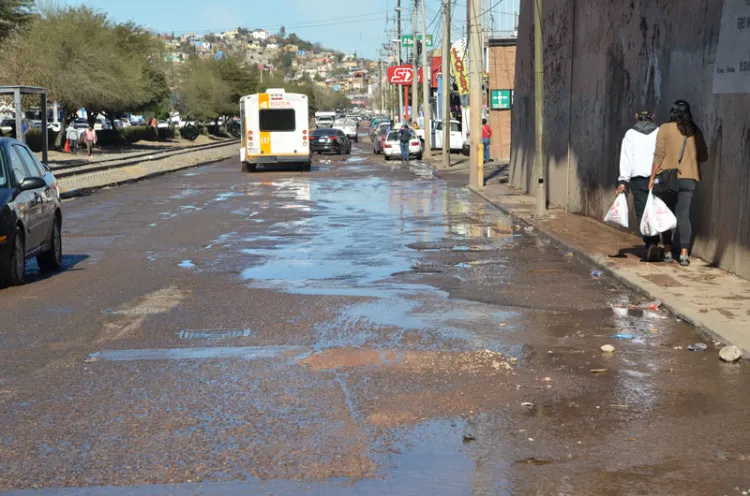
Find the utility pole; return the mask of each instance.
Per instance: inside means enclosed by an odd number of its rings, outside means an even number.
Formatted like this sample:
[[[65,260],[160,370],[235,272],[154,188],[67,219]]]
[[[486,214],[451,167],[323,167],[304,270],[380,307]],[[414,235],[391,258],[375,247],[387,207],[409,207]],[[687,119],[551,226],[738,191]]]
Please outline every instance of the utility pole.
[[[484,161],[482,141],[482,84],[483,62],[482,49],[480,0],[468,0],[469,10],[469,22],[470,26],[469,41],[470,98],[470,186],[476,188],[484,188],[484,174],[483,169]]]
[[[398,55],[398,60],[396,65],[400,65],[402,62],[402,34],[401,15],[402,11],[401,6],[401,0],[397,0],[397,33]],[[404,101],[403,94],[399,89],[398,93],[399,95],[399,117],[396,121],[396,123],[404,119]]]
[[[426,10],[425,6],[426,0],[421,0],[422,28],[422,38],[423,44],[422,55],[423,77],[423,100],[424,116],[423,126],[425,139],[424,140],[424,157],[428,159],[432,158],[431,150],[432,146],[431,131],[431,120],[430,91],[432,78],[430,68],[428,65],[427,44]]]
[[[546,215],[547,211],[545,176],[544,137],[543,115],[544,93],[543,35],[542,30],[542,0],[534,0],[534,31],[535,53],[534,57],[535,77],[535,136],[536,140],[535,147],[534,176],[537,180],[536,203],[536,216]]]
[[[418,44],[417,40],[418,32],[418,0],[414,0],[413,13],[413,44],[412,49],[413,69],[412,92],[412,106],[411,119],[413,123],[417,122],[419,115],[418,69]]]
[[[443,167],[450,167],[450,127],[451,123],[450,106],[451,87],[450,82],[450,35],[451,31],[450,22],[450,0],[443,0],[443,36],[442,59],[442,82],[443,100],[442,107],[443,144],[442,148],[443,158]]]

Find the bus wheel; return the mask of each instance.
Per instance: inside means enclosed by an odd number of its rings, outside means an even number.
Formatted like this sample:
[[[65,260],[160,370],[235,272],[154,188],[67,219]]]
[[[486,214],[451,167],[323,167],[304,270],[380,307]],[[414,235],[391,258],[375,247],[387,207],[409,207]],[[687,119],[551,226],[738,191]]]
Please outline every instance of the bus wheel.
[[[311,163],[309,162],[302,164],[302,170],[305,171],[310,171],[311,169]]]
[[[256,172],[257,168],[257,164],[252,164],[245,162],[242,165],[242,172],[246,172],[247,173],[252,172]]]

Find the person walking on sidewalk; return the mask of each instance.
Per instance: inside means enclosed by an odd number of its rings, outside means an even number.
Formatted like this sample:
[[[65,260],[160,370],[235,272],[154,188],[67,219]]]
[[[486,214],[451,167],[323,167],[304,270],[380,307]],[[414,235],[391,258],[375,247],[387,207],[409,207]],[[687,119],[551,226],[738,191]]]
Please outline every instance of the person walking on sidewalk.
[[[670,114],[669,122],[664,124],[659,128],[653,165],[648,189],[653,190],[658,175],[662,172],[677,169],[677,182],[676,187],[658,195],[677,216],[677,229],[680,245],[680,265],[688,267],[692,233],[689,215],[693,196],[700,178],[700,164],[708,159],[708,152],[702,134],[694,122],[688,102],[678,99],[673,105]],[[662,233],[665,252],[665,262],[673,262],[672,245],[672,231]]]
[[[409,161],[410,154],[409,151],[409,144],[411,137],[411,131],[408,127],[406,123],[404,123],[399,133],[400,148],[401,154],[401,160],[403,164]]]
[[[484,157],[484,163],[488,163],[490,160],[490,146],[492,131],[485,118],[482,121],[482,137]]]
[[[95,131],[93,125],[89,125],[86,130],[83,134],[83,141],[87,148],[89,158],[92,155],[93,145],[97,143],[97,136]]]
[[[75,155],[77,154],[78,148],[79,134],[78,129],[75,128],[73,123],[71,122],[66,130],[66,138],[69,144],[70,151]]]
[[[620,174],[618,180],[617,194],[624,193],[629,189],[633,196],[637,225],[640,225],[649,193],[649,181],[653,165],[657,138],[659,127],[653,122],[654,114],[648,111],[641,111],[635,114],[636,124],[626,132],[622,142],[620,161]],[[650,262],[657,261],[659,236],[644,236],[646,251],[645,261]]]

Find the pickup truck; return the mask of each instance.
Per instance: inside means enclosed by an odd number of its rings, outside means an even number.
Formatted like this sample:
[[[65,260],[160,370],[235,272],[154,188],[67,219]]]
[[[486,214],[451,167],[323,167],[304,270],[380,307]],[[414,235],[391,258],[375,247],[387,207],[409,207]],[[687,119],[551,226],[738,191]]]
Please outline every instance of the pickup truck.
[[[347,137],[351,141],[358,143],[358,123],[356,119],[347,118],[345,119],[340,119],[335,121],[333,125],[333,129],[340,129]]]

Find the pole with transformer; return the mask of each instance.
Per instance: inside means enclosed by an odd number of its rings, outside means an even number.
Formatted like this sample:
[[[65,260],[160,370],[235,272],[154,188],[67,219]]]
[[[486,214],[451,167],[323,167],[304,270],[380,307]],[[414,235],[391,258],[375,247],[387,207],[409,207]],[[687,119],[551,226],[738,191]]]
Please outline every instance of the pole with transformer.
[[[547,211],[545,175],[543,109],[544,99],[544,65],[543,61],[542,0],[532,0],[534,4],[534,42],[535,96],[535,146],[534,177],[537,182],[535,195],[536,199],[536,216],[546,215]]]
[[[469,127],[470,137],[470,186],[476,188],[484,188],[484,160],[482,138],[482,84],[483,62],[482,48],[480,0],[467,0],[469,12],[469,60],[470,82],[470,123]]]
[[[423,99],[424,119],[423,123],[424,135],[424,157],[428,159],[432,158],[431,116],[430,93],[431,84],[432,80],[430,66],[428,65],[427,42],[426,11],[425,4],[427,0],[421,0],[422,28],[422,41],[423,45],[422,52],[423,80]]]
[[[450,127],[451,123],[450,106],[451,87],[450,82],[450,32],[450,0],[443,0],[443,36],[442,59],[442,82],[443,96],[442,110],[443,144],[442,148],[443,158],[443,167],[450,167]]]
[[[401,8],[401,0],[398,0],[397,5],[397,35],[398,59],[396,65],[400,65],[402,62],[402,47],[401,45],[402,41]],[[399,117],[397,122],[402,120],[404,117],[404,102],[403,93],[398,88],[399,104]]]
[[[412,106],[411,119],[413,123],[417,122],[419,115],[419,102],[418,69],[418,44],[417,40],[418,32],[418,0],[414,0],[413,13],[413,34],[412,57],[413,68],[412,91]]]

